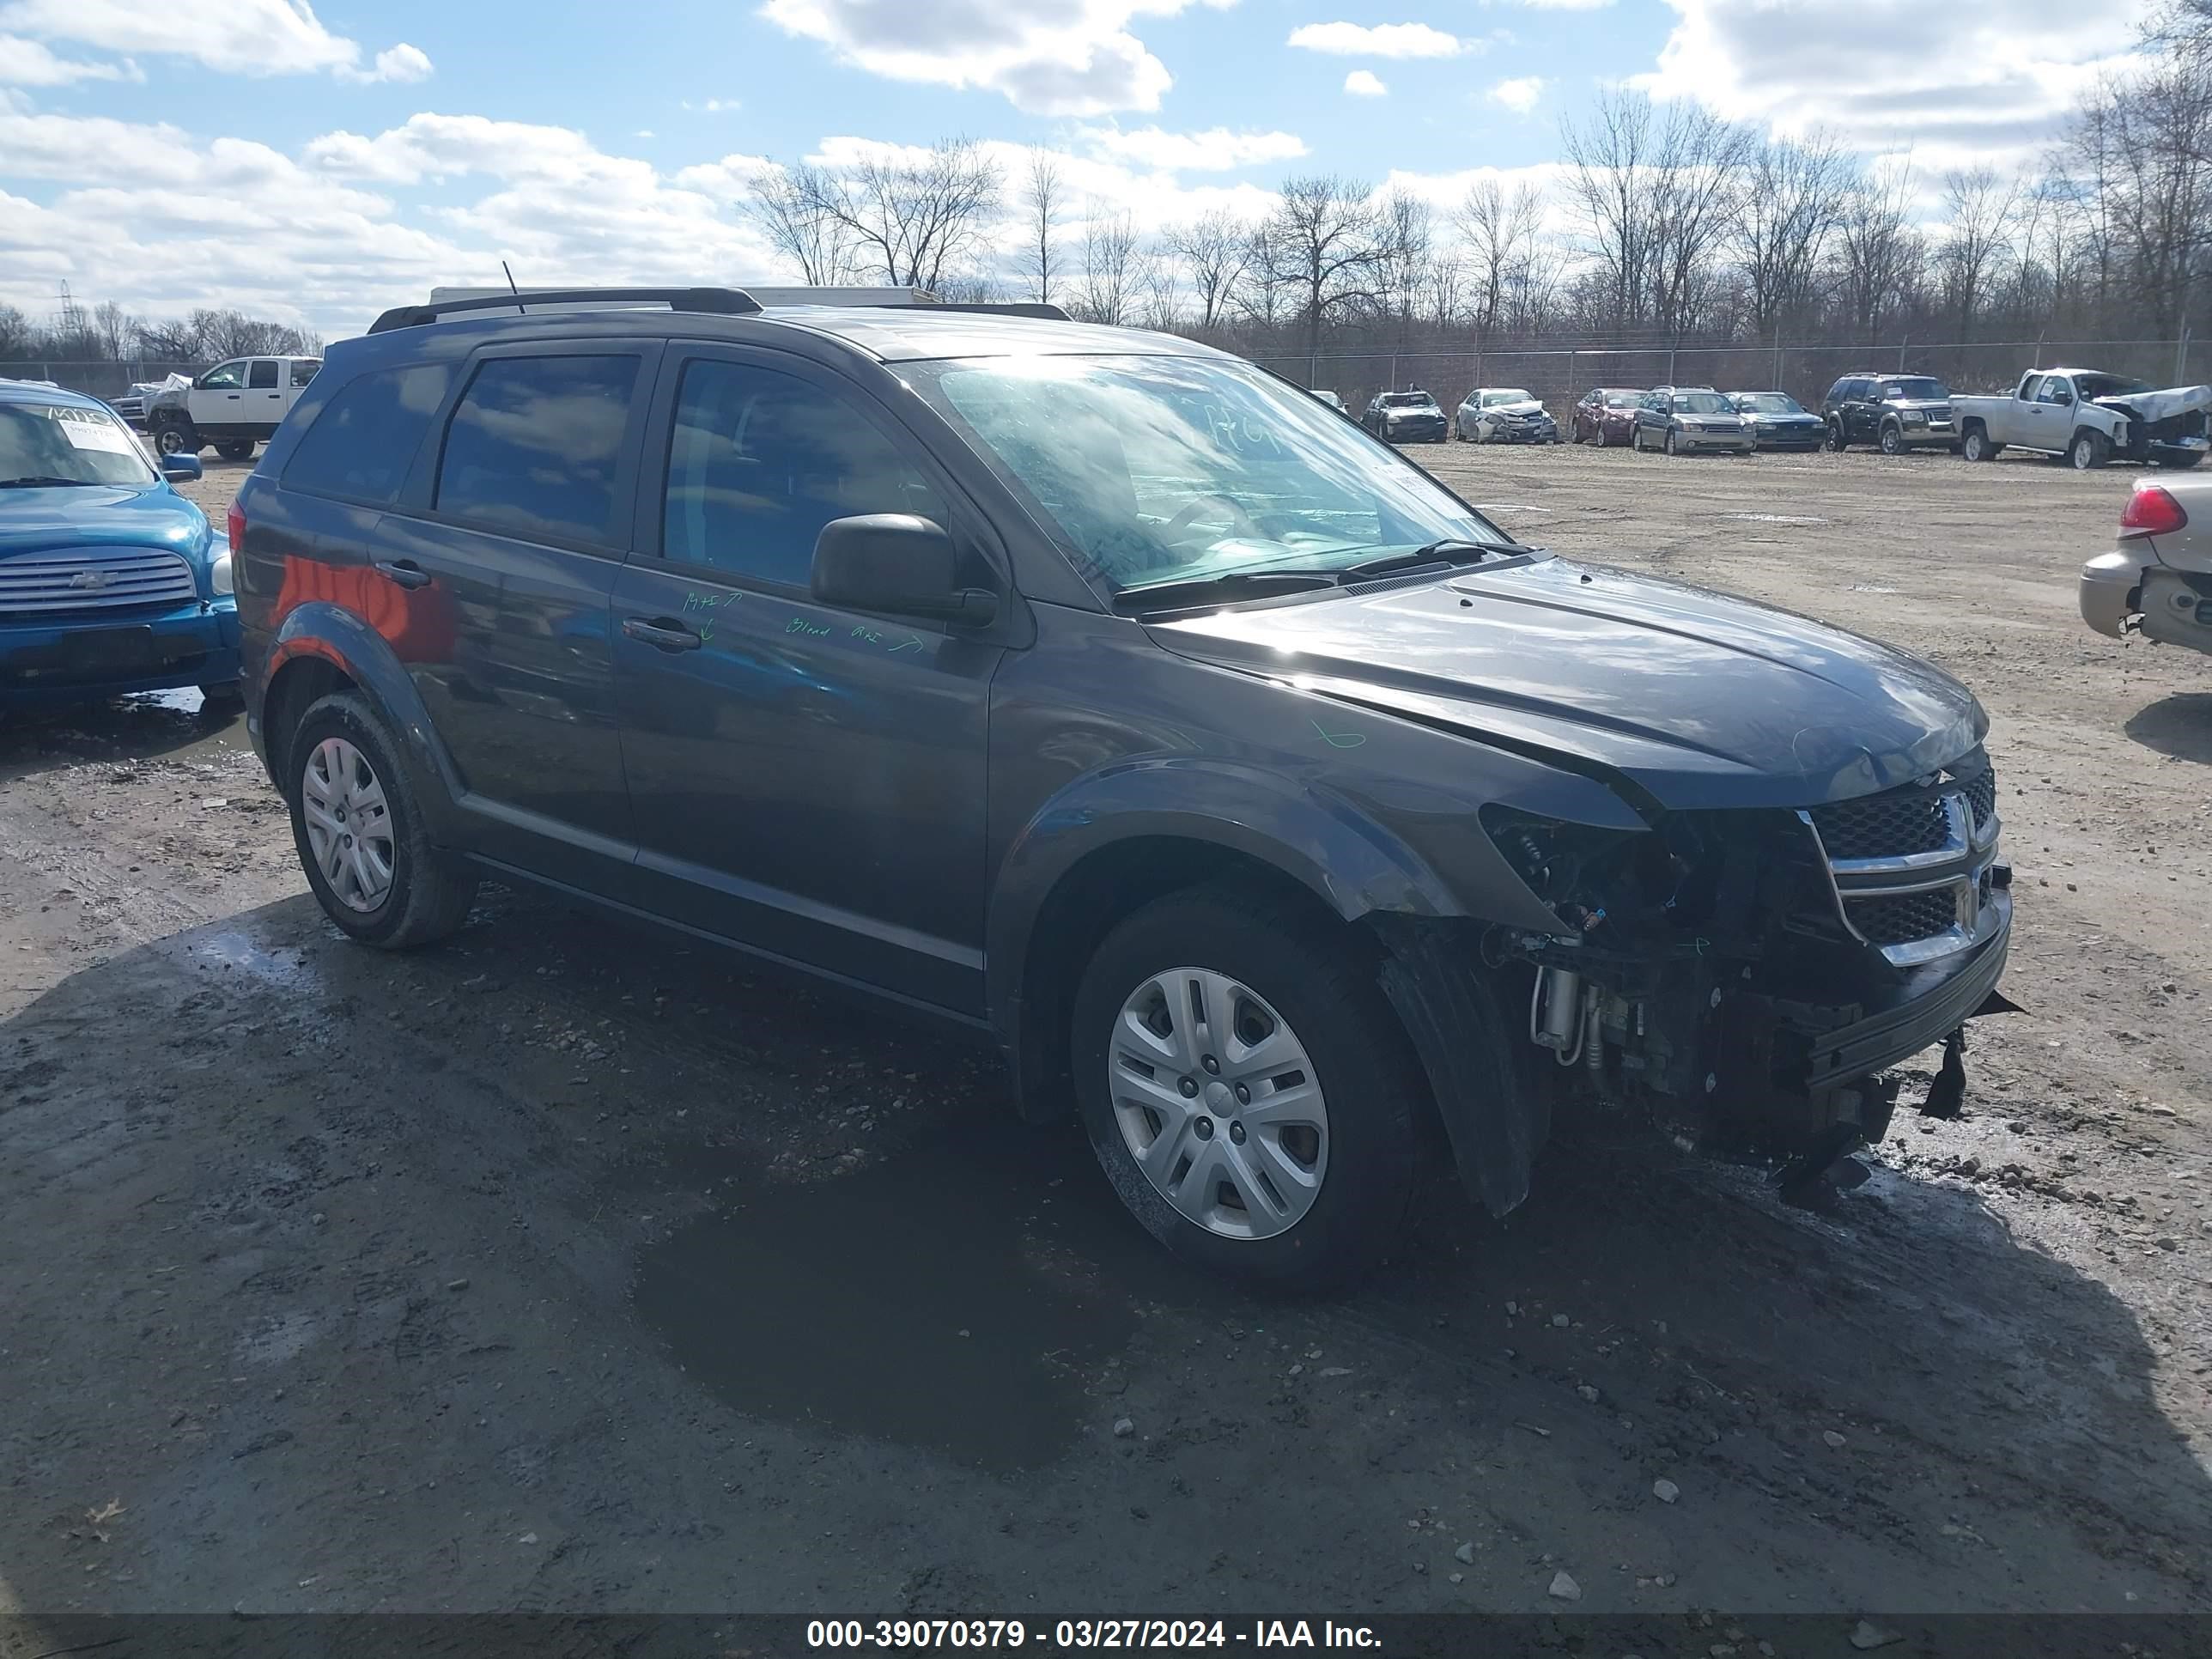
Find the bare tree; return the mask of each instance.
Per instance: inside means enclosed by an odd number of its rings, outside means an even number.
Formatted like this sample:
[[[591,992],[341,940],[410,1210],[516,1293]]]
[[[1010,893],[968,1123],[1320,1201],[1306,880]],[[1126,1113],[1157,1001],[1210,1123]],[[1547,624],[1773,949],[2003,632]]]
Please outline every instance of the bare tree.
[[[1198,306],[1194,323],[1200,333],[1211,333],[1224,323],[1251,256],[1251,246],[1247,232],[1226,213],[1215,210],[1187,224],[1170,229],[1164,237],[1167,248],[1182,263]]]
[[[1749,134],[1698,105],[1670,105],[1656,127],[1657,145],[1645,191],[1654,232],[1653,310],[1656,319],[1678,340],[1697,325],[1720,289],[1714,264],[1736,220],[1745,187],[1744,166],[1753,142]]]
[[[943,140],[925,151],[887,149],[842,167],[805,164],[783,172],[781,191],[757,181],[749,205],[756,220],[780,248],[808,269],[806,249],[837,255],[811,266],[837,272],[829,281],[863,275],[894,286],[933,289],[980,252],[985,231],[1000,210],[999,170],[969,140]]]
[[[1041,149],[1033,151],[1022,198],[1024,243],[1019,258],[1020,269],[1027,279],[1030,298],[1038,303],[1051,303],[1062,276],[1057,236],[1061,204],[1060,169],[1049,152]]]
[[[2067,142],[2067,151],[2082,172],[2094,177],[2099,229],[2106,241],[2102,265],[2123,280],[2130,304],[2161,335],[2179,331],[2205,290],[2206,266],[2212,264],[2212,46],[2201,50],[2185,45],[2126,83],[2102,82],[2091,92]]]
[[[1847,188],[1839,206],[1837,230],[1837,285],[1847,330],[1857,338],[1874,339],[1904,301],[1911,275],[1921,259],[1920,239],[1908,220],[1913,189],[1909,168],[1899,167],[1885,178],[1864,173]]]
[[[1561,136],[1570,201],[1608,295],[1607,308],[1618,326],[1642,322],[1648,318],[1653,273],[1658,257],[1656,216],[1646,190],[1649,169],[1656,163],[1652,106],[1647,96],[1626,91],[1601,91],[1587,124],[1562,120]]]
[[[1960,339],[1970,339],[1980,307],[2008,250],[2014,232],[2019,191],[2017,179],[2002,176],[1987,166],[1953,171],[1945,173],[1943,204],[1948,230],[1936,254],[1946,301],[1955,314]]]
[[[1308,354],[1316,354],[1324,322],[1351,306],[1374,303],[1378,297],[1377,215],[1364,184],[1339,176],[1318,175],[1285,180],[1262,242],[1271,274],[1296,288],[1305,323]]]
[[[1117,326],[1124,322],[1134,296],[1137,276],[1137,238],[1132,216],[1128,213],[1103,214],[1094,210],[1086,216],[1082,248],[1082,292],[1079,307],[1087,321]]]
[[[1276,246],[1276,230],[1272,220],[1251,227],[1245,235],[1243,280],[1231,290],[1238,307],[1249,320],[1272,334],[1281,325],[1297,301],[1297,276],[1285,273],[1290,263]]]
[[[198,360],[201,355],[198,343],[188,325],[179,323],[142,321],[136,326],[134,342],[136,352],[140,358],[158,362],[185,362]]]
[[[1480,333],[1492,332],[1504,323],[1516,272],[1525,271],[1534,254],[1543,218],[1544,201],[1540,191],[1524,182],[1509,192],[1494,175],[1472,185],[1453,217],[1467,248],[1475,326]]]
[[[107,361],[115,362],[125,359],[137,331],[137,322],[118,303],[109,300],[92,307],[88,313],[91,331],[96,337]]]
[[[1171,251],[1164,239],[1139,257],[1136,282],[1143,326],[1166,332],[1177,327],[1182,317],[1180,283]]]
[[[1400,344],[1410,343],[1414,319],[1422,295],[1434,242],[1431,210],[1426,202],[1402,190],[1390,192],[1376,205],[1374,266],[1379,303],[1395,327]]]
[[[1832,138],[1818,134],[1803,141],[1772,140],[1757,144],[1748,161],[1741,207],[1729,228],[1731,243],[1743,272],[1753,330],[1759,337],[1778,339],[1784,320],[1808,310],[1826,250],[1840,222],[1851,176],[1841,150]]]
[[[0,361],[26,359],[34,351],[36,342],[36,331],[29,318],[20,309],[13,306],[0,306]]]

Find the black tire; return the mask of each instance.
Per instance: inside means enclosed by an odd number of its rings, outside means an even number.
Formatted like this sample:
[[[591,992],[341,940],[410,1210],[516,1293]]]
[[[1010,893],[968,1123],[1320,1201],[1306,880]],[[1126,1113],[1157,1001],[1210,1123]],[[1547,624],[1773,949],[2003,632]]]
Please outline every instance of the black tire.
[[[2067,465],[2076,471],[2099,470],[2107,465],[2111,455],[2111,442],[2104,434],[2085,428],[2076,432],[2070,440],[2064,457]]]
[[[226,440],[217,443],[216,447],[218,454],[225,459],[235,461],[247,461],[252,459],[256,447],[255,440]]]
[[[172,418],[162,421],[152,428],[153,445],[159,455],[185,454],[197,455],[204,446],[189,422]]]
[[[1674,430],[1670,427],[1666,434],[1663,446],[1666,454],[1671,458],[1678,458],[1680,453],[1678,447],[1677,435]]]
[[[2170,453],[2156,459],[2156,465],[2166,470],[2185,471],[2197,467],[2204,458],[2203,452],[2178,453]]]
[[[1984,427],[1977,423],[1968,427],[1961,437],[1960,453],[1964,459],[1972,463],[1986,462],[1994,459],[1997,447],[1991,443]]]
[[[1831,452],[1839,453],[1847,451],[1850,446],[1842,422],[1832,419],[1828,424],[1828,433],[1826,446]]]
[[[1085,969],[1074,1001],[1070,1049],[1079,1103],[1091,1145],[1111,1185],[1141,1224],[1175,1254],[1206,1268],[1254,1284],[1304,1291],[1334,1288],[1374,1267],[1407,1233],[1422,1169],[1419,1114],[1429,1111],[1425,1079],[1407,1037],[1377,988],[1372,962],[1325,921],[1274,897],[1218,886],[1176,893],[1142,908],[1106,937]],[[1147,1177],[1124,1136],[1108,1090],[1109,1041],[1127,999],[1152,975],[1185,964],[1222,973],[1271,1004],[1304,1045],[1329,1107],[1321,1185],[1305,1213],[1285,1231],[1261,1238],[1228,1237],[1185,1217]]]
[[[1905,446],[1903,439],[1901,427],[1894,423],[1885,423],[1880,430],[1880,447],[1883,454],[1894,457],[1905,453]]]
[[[432,844],[395,743],[372,707],[357,691],[343,691],[325,696],[311,704],[290,734],[270,734],[285,757],[284,798],[289,810],[296,848],[312,890],[327,917],[358,942],[388,949],[410,949],[447,937],[464,926],[478,884],[470,867]],[[374,909],[356,909],[336,894],[313,852],[303,806],[304,781],[318,746],[330,738],[342,738],[361,751],[384,791],[393,850],[392,882]]]

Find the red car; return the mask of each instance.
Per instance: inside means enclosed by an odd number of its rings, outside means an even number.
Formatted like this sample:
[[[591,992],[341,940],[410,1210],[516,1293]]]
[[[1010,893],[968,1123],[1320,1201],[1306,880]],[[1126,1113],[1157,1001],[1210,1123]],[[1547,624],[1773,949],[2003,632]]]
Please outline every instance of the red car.
[[[1572,442],[1595,441],[1601,447],[1630,442],[1636,407],[1644,394],[1641,389],[1601,387],[1589,391],[1574,405],[1571,417]]]

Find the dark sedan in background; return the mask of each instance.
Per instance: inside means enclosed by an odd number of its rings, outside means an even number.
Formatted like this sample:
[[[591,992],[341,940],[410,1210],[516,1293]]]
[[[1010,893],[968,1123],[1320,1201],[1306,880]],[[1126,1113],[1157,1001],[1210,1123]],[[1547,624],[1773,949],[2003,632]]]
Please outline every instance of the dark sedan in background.
[[[1820,416],[1807,410],[1788,393],[1774,391],[1735,392],[1724,395],[1749,422],[1756,448],[1810,450],[1820,448],[1826,441],[1826,427]]]
[[[1401,392],[1381,392],[1370,400],[1359,423],[1378,437],[1389,443],[1445,442],[1449,428],[1445,415],[1431,394],[1417,389]]]
[[[1601,447],[1628,443],[1632,436],[1636,410],[1646,394],[1643,388],[1601,387],[1589,391],[1575,404],[1571,416],[1571,435],[1573,442],[1594,441]]]

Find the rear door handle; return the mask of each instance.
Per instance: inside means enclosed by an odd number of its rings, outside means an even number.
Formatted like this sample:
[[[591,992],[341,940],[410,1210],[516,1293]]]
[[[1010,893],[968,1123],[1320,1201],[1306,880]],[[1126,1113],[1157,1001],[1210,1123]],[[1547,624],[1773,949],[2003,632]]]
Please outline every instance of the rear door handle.
[[[377,561],[374,566],[380,573],[404,589],[418,589],[428,585],[432,580],[430,574],[423,570],[411,560],[402,559],[396,561]]]
[[[699,649],[703,642],[701,636],[681,624],[665,617],[650,619],[633,617],[623,620],[622,629],[626,636],[670,653]]]

